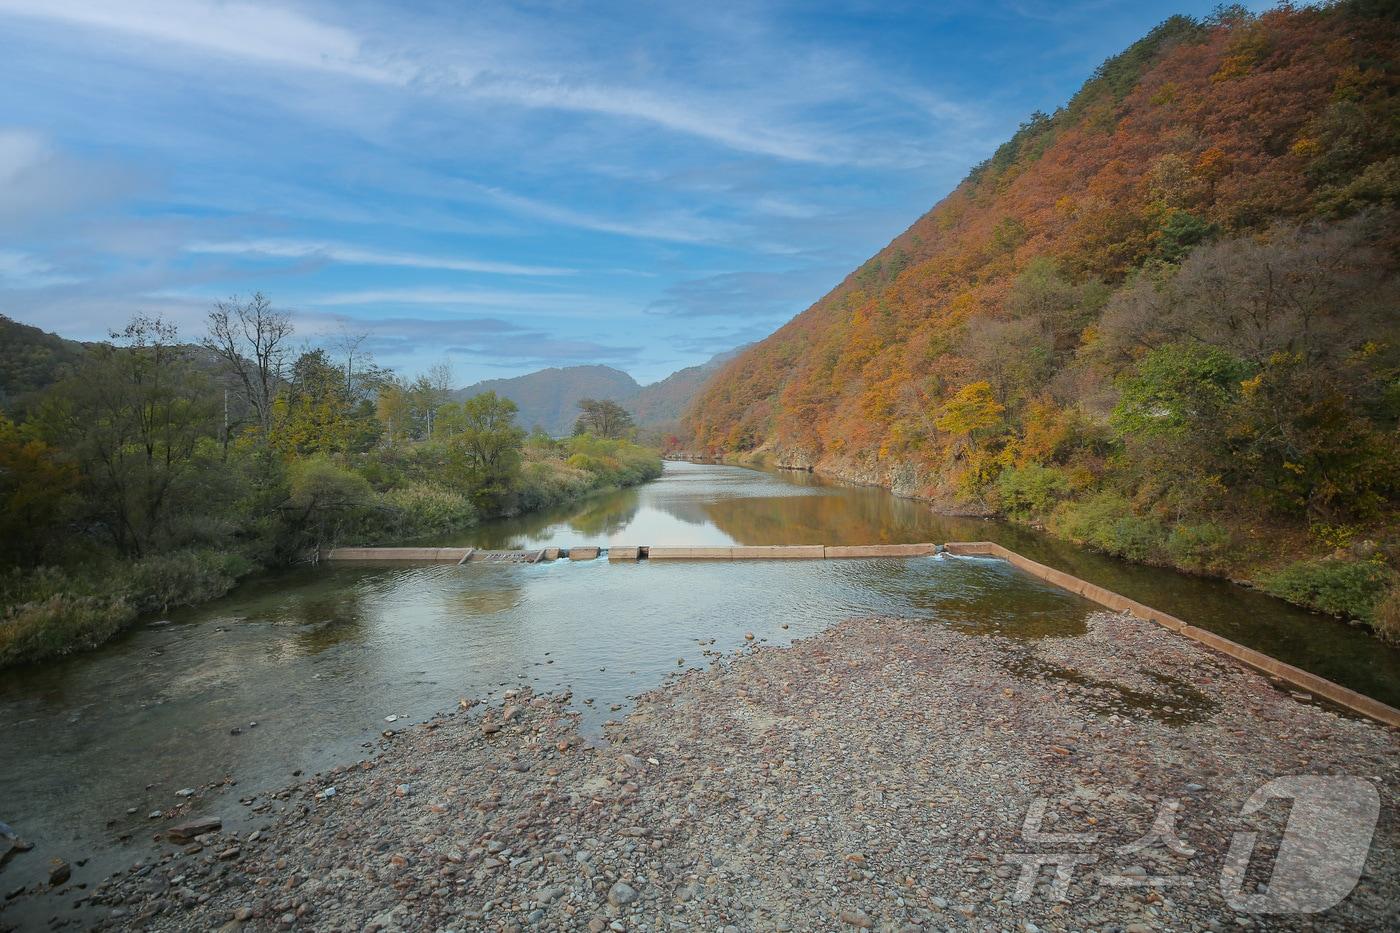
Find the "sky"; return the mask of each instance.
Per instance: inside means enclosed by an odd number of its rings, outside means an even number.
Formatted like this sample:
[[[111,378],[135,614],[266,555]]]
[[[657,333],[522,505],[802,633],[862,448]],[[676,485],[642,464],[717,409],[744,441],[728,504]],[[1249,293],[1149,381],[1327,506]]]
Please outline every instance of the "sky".
[[[905,2],[441,2],[148,0],[0,0],[0,314],[78,339],[100,339],[138,313],[162,315],[195,340],[214,301],[261,291],[294,316],[298,339],[314,345],[361,333],[379,361],[410,377],[444,360],[458,385],[555,366],[600,363],[626,370],[644,384],[769,333],[817,299],[929,209],[1031,113],[1062,105],[1097,65],[1172,13],[1207,14],[1214,2],[1075,0]]]

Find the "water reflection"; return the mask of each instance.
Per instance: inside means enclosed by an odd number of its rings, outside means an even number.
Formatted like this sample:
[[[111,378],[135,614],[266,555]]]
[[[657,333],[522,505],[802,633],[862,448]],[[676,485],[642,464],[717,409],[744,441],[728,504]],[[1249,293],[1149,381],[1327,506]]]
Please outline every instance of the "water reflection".
[[[1293,607],[1271,597],[1229,583],[1114,560],[1028,529],[984,520],[935,515],[922,503],[893,496],[881,489],[834,485],[806,472],[764,473],[735,467],[670,463],[662,480],[637,489],[599,496],[585,505],[492,525],[442,543],[491,547],[540,547],[554,545],[719,545],[915,543],[991,539],[1036,560],[1180,616],[1188,621],[1394,705],[1400,705],[1400,649],[1380,642],[1363,629]],[[617,516],[607,523],[579,522],[579,516],[596,512]],[[986,624],[1000,624],[987,615]]]
[[[598,730],[611,705],[656,685],[677,670],[676,658],[702,664],[701,641],[723,652],[741,647],[747,631],[775,645],[816,633],[837,620],[861,614],[921,618],[967,632],[1030,640],[1081,634],[1089,604],[992,560],[922,558],[861,561],[573,563],[527,565],[343,565],[301,569],[259,578],[220,601],[171,615],[167,625],[143,626],[101,650],[0,678],[0,818],[22,830],[40,849],[6,867],[6,885],[31,882],[51,855],[92,857],[88,878],[131,858],[121,837],[147,837],[146,812],[171,805],[175,789],[235,776],[243,789],[280,785],[292,772],[352,758],[385,727],[386,715],[422,718],[454,705],[459,696],[485,696],[522,682],[544,690],[572,687],[587,728]],[[814,543],[847,544],[989,538],[1395,703],[1400,654],[1353,630],[1231,586],[1106,560],[1024,530],[932,515],[924,506],[875,490],[832,486],[806,474],[769,474],[729,467],[670,464],[663,479],[638,489],[600,495],[573,507],[484,526],[447,543],[494,548],[586,544],[676,545]],[[1167,702],[1116,693],[1114,704],[1172,716],[1192,706],[1189,694],[1167,691]]]

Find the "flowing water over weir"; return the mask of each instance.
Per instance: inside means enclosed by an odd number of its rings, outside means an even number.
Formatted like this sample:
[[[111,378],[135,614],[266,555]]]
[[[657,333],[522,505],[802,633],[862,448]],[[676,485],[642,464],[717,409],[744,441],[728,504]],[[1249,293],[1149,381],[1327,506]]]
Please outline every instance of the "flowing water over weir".
[[[43,921],[56,907],[28,897],[3,907],[5,893],[41,878],[51,856],[90,860],[74,877],[89,882],[146,854],[151,834],[165,822],[147,814],[187,805],[177,792],[230,779],[238,786],[204,792],[193,813],[217,812],[232,827],[256,826],[237,798],[290,781],[292,774],[362,757],[381,735],[455,706],[460,698],[488,698],[521,683],[545,691],[569,687],[588,731],[625,714],[629,697],[752,641],[780,645],[856,615],[889,615],[1027,642],[1080,634],[1095,604],[992,558],[923,555],[840,560],[657,560],[659,553],[708,548],[733,551],[793,543],[833,557],[850,545],[989,540],[1392,704],[1400,700],[1400,654],[1360,631],[1228,584],[1113,561],[1021,529],[973,520],[944,518],[882,491],[829,485],[805,473],[774,475],[731,467],[672,463],[661,480],[554,511],[485,525],[452,540],[417,542],[436,556],[408,562],[332,561],[260,578],[213,603],[149,620],[101,650],[43,667],[0,673],[0,818],[37,845],[0,871],[0,926]]]

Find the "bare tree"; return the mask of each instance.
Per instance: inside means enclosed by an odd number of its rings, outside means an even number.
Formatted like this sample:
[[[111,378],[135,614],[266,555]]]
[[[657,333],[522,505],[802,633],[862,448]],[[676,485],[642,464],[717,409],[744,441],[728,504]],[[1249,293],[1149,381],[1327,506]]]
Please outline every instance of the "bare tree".
[[[243,303],[237,296],[218,302],[208,316],[208,334],[200,343],[223,360],[241,387],[244,400],[265,437],[271,433],[273,405],[279,386],[285,379],[292,350],[288,343],[293,331],[289,312],[274,310],[270,300],[259,291]]]
[[[424,438],[431,437],[437,409],[446,401],[451,390],[452,374],[450,364],[444,360],[429,367],[427,371],[414,381],[409,390],[415,415],[422,421],[425,431]]]
[[[387,386],[392,377],[392,371],[377,365],[371,351],[365,346],[370,334],[363,332],[352,332],[342,325],[337,335],[330,341],[329,346],[341,363],[347,396],[355,401],[371,400]]]

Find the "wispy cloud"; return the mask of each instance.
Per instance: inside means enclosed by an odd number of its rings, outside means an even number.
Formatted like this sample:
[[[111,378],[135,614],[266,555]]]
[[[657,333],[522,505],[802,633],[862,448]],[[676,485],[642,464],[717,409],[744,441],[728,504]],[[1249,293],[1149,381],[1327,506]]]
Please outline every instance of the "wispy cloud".
[[[450,55],[425,54],[424,46],[395,47],[391,38],[376,34],[374,43],[352,29],[290,9],[265,3],[210,0],[125,0],[119,4],[85,0],[0,0],[0,13],[116,33],[272,67],[335,74],[418,94],[606,117],[646,124],[744,153],[815,164],[886,164],[910,159],[911,152],[874,145],[828,120],[804,118],[797,110],[818,111],[840,101],[850,105],[868,91],[857,79],[874,82],[876,75],[851,75],[853,65],[828,50],[807,56],[818,64],[802,67],[800,79],[779,87],[777,71],[766,94],[711,92],[692,82],[654,79],[645,84],[596,80],[578,72],[571,62],[552,60],[547,46],[533,49],[516,42],[477,41],[464,58],[460,42]],[[925,89],[906,89],[883,77],[883,98],[906,100],[915,112],[936,120],[966,122],[974,113]],[[510,45],[511,56],[494,53],[495,46]]]
[[[738,151],[802,162],[839,163],[848,159],[826,139],[794,128],[765,123],[743,109],[699,100],[678,90],[669,94],[629,87],[573,83],[560,76],[502,76],[494,74],[464,74],[458,86],[461,91],[477,99],[501,101],[515,105],[612,116],[652,124],[682,134],[697,137]]]
[[[349,30],[313,19],[289,9],[259,3],[212,0],[122,0],[116,3],[93,0],[0,0],[0,13],[57,21],[73,26],[112,31],[235,58],[283,66],[329,71],[369,80],[401,82],[409,78],[408,72],[367,61],[362,40]]]
[[[81,279],[60,272],[48,262],[25,252],[0,250],[0,287],[22,289],[35,289],[75,283]]]
[[[517,194],[495,187],[475,185],[467,187],[485,199],[508,208],[517,213],[534,217],[556,224],[628,237],[684,243],[706,243],[732,241],[742,229],[735,224],[709,219],[691,212],[681,212],[670,215],[637,220],[620,220]]]
[[[689,318],[706,317],[771,318],[775,316],[789,317],[808,305],[840,280],[841,270],[826,268],[801,268],[781,271],[760,271],[728,272],[677,282],[667,288],[664,294],[649,305],[649,312]]]
[[[624,317],[629,315],[629,309],[612,302],[603,302],[591,295],[547,292],[524,292],[489,289],[468,289],[433,287],[403,287],[399,288],[377,288],[330,293],[309,297],[302,303],[308,307],[395,306],[481,307],[529,312],[552,316]]]
[[[600,361],[623,363],[636,360],[642,350],[636,346],[622,346],[585,338],[562,337],[522,323],[487,317],[455,318],[428,318],[420,317],[366,320],[311,312],[298,317],[303,331],[313,336],[326,337],[345,331],[366,335],[366,349],[387,358],[422,356],[458,356],[509,367]]]
[[[565,276],[575,274],[577,270],[561,267],[529,265],[474,259],[380,250],[340,243],[285,239],[257,239],[236,241],[198,241],[185,245],[186,252],[202,254],[231,255],[298,260],[318,260],[355,265],[401,267],[521,276]]]
[[[490,0],[461,4],[315,0],[0,0],[0,84],[7,92],[0,142],[0,311],[73,336],[98,337],[133,312],[162,313],[198,334],[212,299],[262,289],[295,312],[299,333],[315,335],[324,322],[352,321],[409,373],[447,352],[480,368],[598,359],[626,362],[643,379],[765,332],[809,303],[918,217],[1030,112],[1066,100],[1086,71],[1171,11],[1168,0],[1106,5],[1106,0],[997,0],[987,3],[869,5],[866,0],[735,4],[537,3]],[[1215,0],[1185,0],[1202,13]]]

